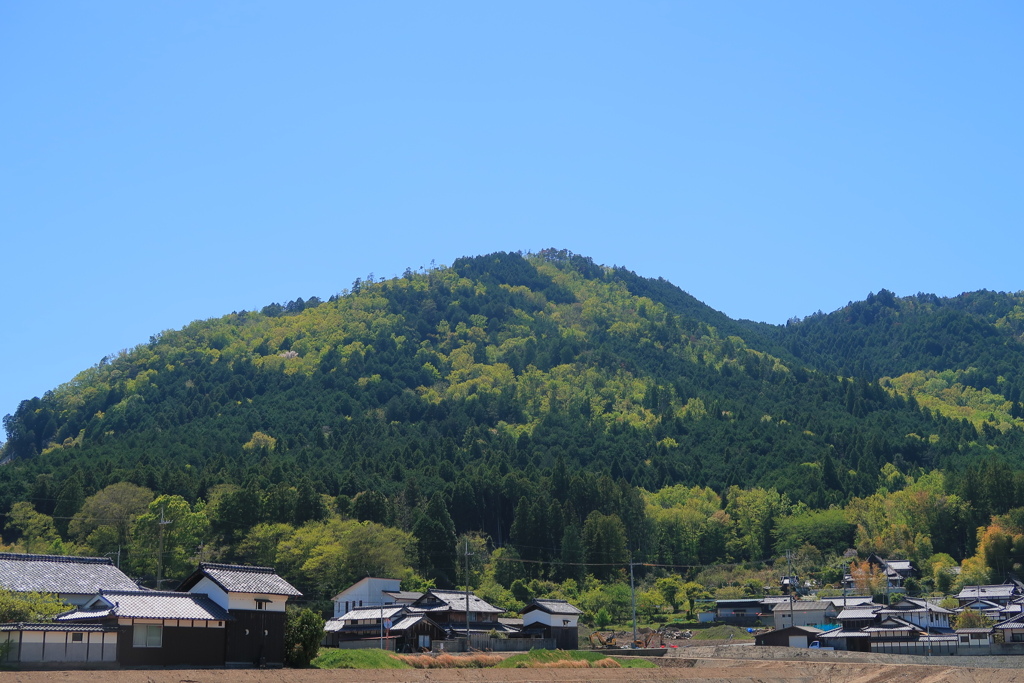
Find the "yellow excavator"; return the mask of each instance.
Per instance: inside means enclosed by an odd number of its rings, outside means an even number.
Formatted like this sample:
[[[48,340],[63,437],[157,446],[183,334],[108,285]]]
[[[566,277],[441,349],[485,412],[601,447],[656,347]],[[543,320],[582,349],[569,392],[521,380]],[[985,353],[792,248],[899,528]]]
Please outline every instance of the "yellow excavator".
[[[606,648],[612,648],[617,647],[615,636],[613,631],[603,633],[595,630],[589,637],[591,644],[595,649]]]
[[[658,647],[664,647],[664,640],[662,635],[656,631],[648,628],[644,628],[638,631],[638,637],[634,642],[634,647],[639,648],[650,648],[655,640],[655,636],[659,637],[660,641]]]

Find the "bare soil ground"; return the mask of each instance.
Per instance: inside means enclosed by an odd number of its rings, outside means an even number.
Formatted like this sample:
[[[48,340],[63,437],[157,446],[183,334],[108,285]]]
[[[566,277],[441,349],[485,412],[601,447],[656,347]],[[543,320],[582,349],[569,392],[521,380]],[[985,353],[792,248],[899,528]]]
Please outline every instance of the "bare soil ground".
[[[426,683],[573,683],[588,681],[607,683],[624,683],[628,681],[736,683],[1024,683],[1024,660],[1012,668],[985,668],[985,658],[958,658],[956,665],[942,664],[938,665],[896,662],[888,655],[861,655],[878,661],[858,661],[836,656],[854,653],[813,653],[817,656],[832,655],[815,661],[694,656],[683,654],[653,660],[660,666],[655,669],[475,669],[429,670],[199,670],[165,669],[99,671],[33,671],[0,673],[2,683],[50,683],[56,681],[71,683]],[[781,650],[786,648],[757,648],[761,650]]]

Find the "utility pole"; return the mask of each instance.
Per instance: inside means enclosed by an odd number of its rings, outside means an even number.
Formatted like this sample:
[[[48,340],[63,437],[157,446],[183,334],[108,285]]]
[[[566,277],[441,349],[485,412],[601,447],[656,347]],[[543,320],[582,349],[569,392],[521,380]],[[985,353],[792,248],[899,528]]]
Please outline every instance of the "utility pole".
[[[161,505],[161,517],[158,526],[158,559],[156,586],[157,590],[160,590],[163,579],[164,536],[164,527],[172,522],[165,519],[165,508]]]
[[[469,581],[469,559],[470,555],[468,543],[468,536],[465,537],[465,580],[466,592],[465,596],[466,614],[466,651],[468,652],[470,648],[470,607],[469,592],[470,588]]]
[[[790,585],[789,595],[790,617],[790,626],[795,626],[793,602],[793,593],[795,589],[793,582],[794,577],[792,568],[791,557],[791,550],[787,549],[786,551],[787,563],[789,573]]]
[[[630,584],[631,590],[632,612],[633,640],[633,644],[635,648],[638,637],[637,630],[636,601],[634,575],[634,564],[630,556]]]

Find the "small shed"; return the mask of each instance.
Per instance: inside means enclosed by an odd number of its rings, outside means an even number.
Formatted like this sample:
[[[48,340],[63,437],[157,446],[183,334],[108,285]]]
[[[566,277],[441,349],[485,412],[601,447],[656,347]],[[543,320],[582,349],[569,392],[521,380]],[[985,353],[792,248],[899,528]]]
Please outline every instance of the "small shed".
[[[797,625],[771,631],[755,636],[755,646],[793,647],[798,648],[808,648],[812,642],[818,640],[823,631],[815,627]]]

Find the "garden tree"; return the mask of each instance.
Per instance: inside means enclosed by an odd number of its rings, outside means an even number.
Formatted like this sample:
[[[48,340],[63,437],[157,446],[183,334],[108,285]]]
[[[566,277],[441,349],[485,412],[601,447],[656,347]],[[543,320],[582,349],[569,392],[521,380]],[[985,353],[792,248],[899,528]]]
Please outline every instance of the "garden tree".
[[[110,543],[125,548],[130,544],[132,530],[137,518],[148,510],[147,506],[155,496],[150,489],[127,482],[118,482],[102,489],[86,499],[80,509],[73,517],[68,528],[71,537],[80,543],[86,542],[98,552],[106,552],[112,549],[105,547],[98,547],[94,542],[100,535],[95,536],[93,542],[88,539],[103,528],[106,538],[110,538]]]
[[[611,616],[613,621],[624,621],[629,618],[631,607],[631,593],[628,585],[621,583],[613,583],[603,584],[597,580],[588,579],[587,584],[578,597],[580,608],[594,619],[601,609],[605,609]]]
[[[457,559],[455,549],[456,537],[453,523],[441,493],[435,493],[413,526],[413,535],[418,540],[420,566],[424,574],[429,578],[435,579],[442,587],[452,587],[456,579],[456,571],[455,567]]]
[[[55,595],[33,592],[15,592],[0,588],[0,623],[25,622],[49,622],[58,614],[67,610],[69,606]]]
[[[682,580],[677,576],[661,577],[655,581],[655,586],[667,602],[671,605],[673,612],[678,611],[681,600],[684,596]]]
[[[582,530],[582,540],[588,568],[593,575],[603,580],[619,575],[626,566],[629,560],[625,527],[617,515],[604,515],[595,510],[588,515]]]
[[[607,629],[612,622],[612,618],[607,608],[601,607],[594,616],[594,622],[597,629]]]
[[[986,628],[991,626],[991,620],[978,610],[966,609],[953,618],[953,628],[959,629],[974,628]]]
[[[650,589],[641,589],[636,592],[636,605],[638,613],[648,622],[652,621],[656,615],[664,611],[667,601],[664,595],[656,588]]]
[[[691,581],[682,585],[681,593],[685,598],[687,605],[687,616],[692,619],[694,615],[696,602],[699,600],[703,600],[711,598],[710,592],[702,584]]]
[[[60,542],[60,538],[52,518],[36,511],[30,503],[24,502],[18,502],[12,506],[5,529],[7,540],[15,542],[20,552],[36,554],[64,554],[56,551]]]
[[[285,645],[285,664],[294,668],[303,668],[308,667],[310,663],[318,654],[320,642],[323,637],[324,619],[315,612],[307,608],[299,608],[289,606],[287,610],[284,635]]]
[[[59,488],[53,514],[55,527],[62,537],[67,538],[69,524],[73,516],[81,507],[84,501],[83,479],[80,471],[76,470],[72,475],[65,479]]]
[[[860,561],[854,560],[850,565],[849,572],[858,595],[876,595],[886,592],[888,580],[886,574],[877,566],[866,560]]]
[[[524,605],[528,604],[536,597],[534,593],[527,582],[522,579],[516,579],[510,587],[510,592],[515,600]]]
[[[958,568],[958,564],[950,555],[943,553],[936,553],[921,566],[923,580],[930,581],[935,591],[945,594],[949,592],[955,577],[954,568]]]
[[[968,586],[990,584],[991,568],[986,565],[982,553],[965,559],[961,562],[961,569],[954,580],[951,592],[958,592]]]
[[[203,502],[199,500],[194,507],[180,496],[163,495],[150,502],[145,513],[137,518],[132,535],[130,568],[136,573],[154,577],[158,588],[163,580],[184,578],[196,566],[196,557],[209,532],[209,523]]]

